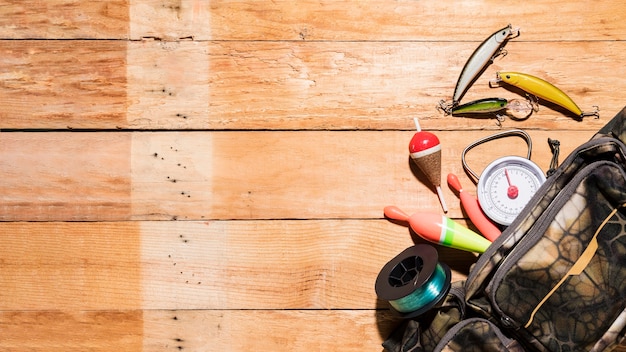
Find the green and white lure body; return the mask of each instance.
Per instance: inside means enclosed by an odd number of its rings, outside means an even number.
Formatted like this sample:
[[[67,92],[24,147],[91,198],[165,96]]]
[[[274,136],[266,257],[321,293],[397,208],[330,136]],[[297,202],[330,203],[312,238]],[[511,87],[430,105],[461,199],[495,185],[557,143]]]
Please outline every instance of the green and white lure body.
[[[472,101],[461,105],[458,105],[452,108],[451,112],[453,116],[461,116],[467,114],[473,114],[496,113],[506,109],[508,104],[508,100],[503,98],[486,98]]]
[[[529,100],[521,100],[515,99],[509,100],[502,98],[484,98],[453,107],[450,112],[452,116],[459,117],[490,117],[495,116],[498,122],[497,123],[499,126],[503,120],[504,122],[505,115],[517,120],[523,120],[529,117],[532,113],[534,109],[532,102]]]

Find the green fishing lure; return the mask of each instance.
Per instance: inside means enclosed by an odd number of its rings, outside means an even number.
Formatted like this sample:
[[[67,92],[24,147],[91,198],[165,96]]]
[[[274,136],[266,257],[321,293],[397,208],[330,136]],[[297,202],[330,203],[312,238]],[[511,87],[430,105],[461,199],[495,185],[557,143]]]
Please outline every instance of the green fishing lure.
[[[521,100],[515,99],[509,100],[502,98],[485,98],[483,99],[475,100],[464,104],[455,106],[450,112],[452,116],[459,117],[488,117],[495,116],[498,122],[498,125],[508,116],[516,120],[522,120],[528,118],[532,113],[534,109],[532,102],[529,100]]]

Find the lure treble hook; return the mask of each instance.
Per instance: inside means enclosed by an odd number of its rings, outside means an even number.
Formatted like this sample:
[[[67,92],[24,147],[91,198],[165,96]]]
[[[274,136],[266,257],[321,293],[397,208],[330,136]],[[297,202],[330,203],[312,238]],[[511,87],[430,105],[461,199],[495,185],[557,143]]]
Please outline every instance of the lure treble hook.
[[[502,81],[502,80],[499,72],[496,72],[496,78],[488,81],[488,84],[490,88],[497,88],[503,86],[500,84]]]
[[[591,107],[595,108],[594,109],[593,111],[585,112],[581,112],[581,113],[580,117],[583,118],[589,116],[595,116],[596,120],[597,119],[600,117],[599,112],[599,106],[595,105]]]
[[[447,102],[444,100],[440,100],[438,104],[436,105],[436,109],[446,115],[450,115],[451,114],[454,107],[458,105],[458,103],[452,102]]]
[[[493,63],[496,58],[500,56],[502,57],[506,57],[504,56],[508,55],[508,51],[503,48],[502,48],[496,53],[495,53],[491,59],[491,63]]]

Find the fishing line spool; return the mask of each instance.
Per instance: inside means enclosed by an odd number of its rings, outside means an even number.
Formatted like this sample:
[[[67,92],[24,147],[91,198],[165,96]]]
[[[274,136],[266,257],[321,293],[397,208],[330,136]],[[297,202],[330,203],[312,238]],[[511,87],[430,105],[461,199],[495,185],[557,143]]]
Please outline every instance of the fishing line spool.
[[[412,318],[422,314],[439,304],[448,293],[451,282],[451,271],[446,264],[438,262],[438,254],[436,249],[432,246],[424,244],[419,244],[406,249],[391,260],[381,270],[376,281],[375,288],[378,298],[388,302],[392,311],[403,318]]]

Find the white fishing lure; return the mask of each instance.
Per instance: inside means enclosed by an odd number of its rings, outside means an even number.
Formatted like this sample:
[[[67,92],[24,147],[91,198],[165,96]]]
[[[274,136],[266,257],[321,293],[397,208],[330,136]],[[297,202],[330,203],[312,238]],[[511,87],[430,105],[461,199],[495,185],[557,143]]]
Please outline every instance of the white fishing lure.
[[[457,81],[451,103],[447,103],[441,100],[439,107],[449,115],[452,109],[457,106],[464,95],[473,83],[496,57],[502,55],[506,55],[506,51],[504,51],[504,47],[509,39],[519,36],[519,29],[514,29],[509,25],[495,32],[482,42],[472,54],[464,66]]]

